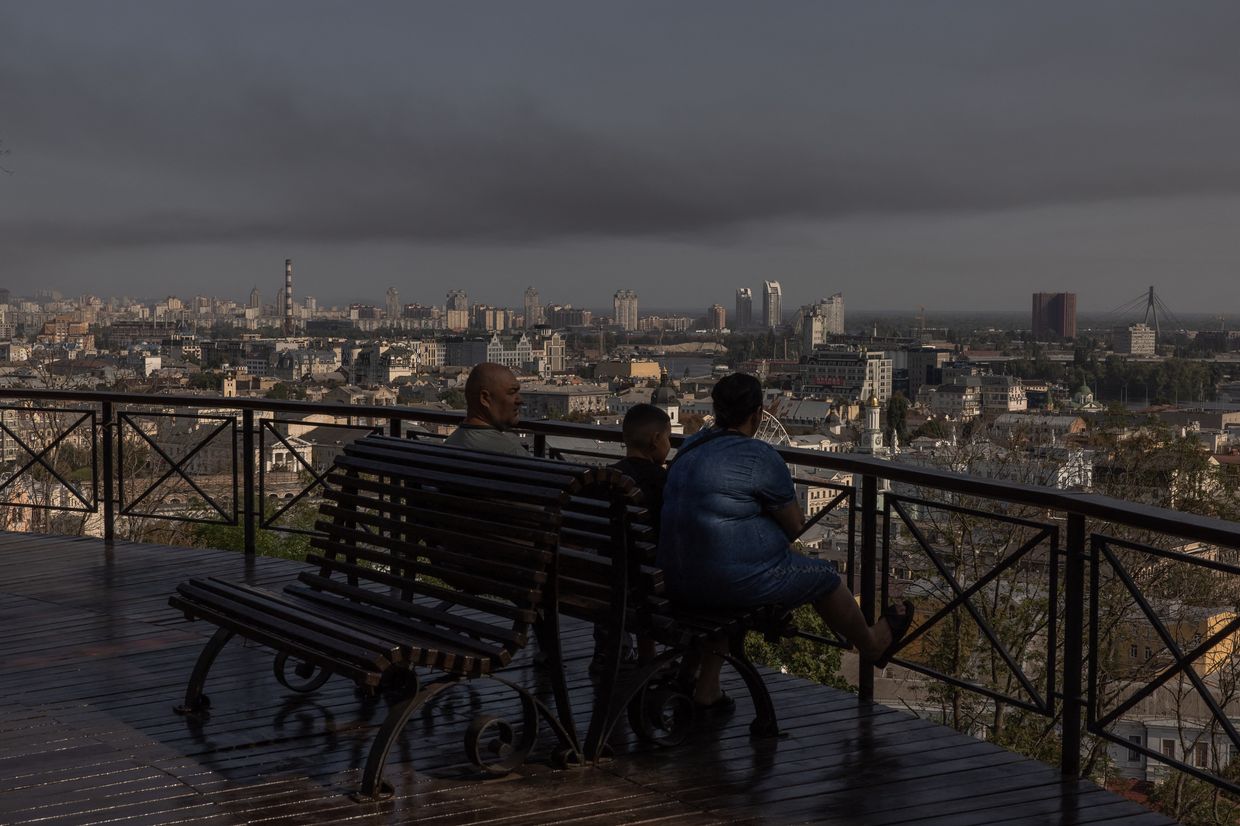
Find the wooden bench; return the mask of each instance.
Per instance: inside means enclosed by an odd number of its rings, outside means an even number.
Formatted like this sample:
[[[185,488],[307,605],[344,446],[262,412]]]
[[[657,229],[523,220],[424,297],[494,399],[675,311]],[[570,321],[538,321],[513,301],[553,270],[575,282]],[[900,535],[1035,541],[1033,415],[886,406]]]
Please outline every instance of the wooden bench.
[[[583,747],[585,759],[594,763],[604,755],[607,738],[626,715],[638,736],[666,744],[680,743],[687,735],[693,715],[691,672],[693,662],[714,637],[727,637],[728,645],[724,657],[743,678],[756,710],[750,729],[755,737],[777,736],[779,731],[773,704],[762,677],[743,650],[745,634],[754,630],[771,637],[790,633],[788,613],[779,608],[698,610],[677,607],[664,596],[663,572],[653,564],[657,536],[636,484],[614,470],[598,468],[591,484],[581,486],[563,507],[558,549],[558,611],[606,627],[609,644],[595,694],[595,701]],[[427,441],[373,435],[362,442],[408,456],[437,456],[451,462],[475,462],[473,453]],[[542,474],[580,465],[542,458],[484,454],[488,466],[508,468],[519,474]],[[627,632],[648,638],[664,647],[653,660],[631,669],[621,667],[621,647]],[[688,660],[686,669],[675,667]]]
[[[410,450],[373,436],[346,448],[327,477],[328,486],[308,561],[312,567],[280,593],[215,578],[183,582],[169,601],[190,619],[203,619],[218,626],[193,669],[179,713],[205,718],[210,702],[204,690],[210,668],[223,647],[235,634],[274,649],[276,678],[291,691],[316,691],[332,674],[347,678],[366,694],[388,693],[394,701],[374,740],[362,774],[360,795],[373,798],[391,792],[381,776],[388,754],[413,713],[444,690],[473,678],[491,677],[508,665],[535,632],[550,676],[556,703],[555,713],[522,687],[495,677],[519,693],[523,718],[518,739],[506,722],[488,715],[475,718],[465,737],[470,760],[488,771],[504,773],[522,762],[534,744],[540,719],[553,727],[560,744],[554,757],[566,763],[580,754],[563,672],[556,604],[564,511],[577,493],[596,486],[609,472],[563,463],[517,466],[494,459],[494,454]],[[424,685],[416,668],[440,673]]]

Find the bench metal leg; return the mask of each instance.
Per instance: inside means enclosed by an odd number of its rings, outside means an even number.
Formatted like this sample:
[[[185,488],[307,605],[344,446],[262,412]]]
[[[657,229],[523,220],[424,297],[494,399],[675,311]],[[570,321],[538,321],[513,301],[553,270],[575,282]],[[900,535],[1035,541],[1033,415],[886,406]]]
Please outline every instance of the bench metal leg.
[[[745,633],[731,635],[729,642],[730,653],[724,655],[725,660],[735,668],[744,681],[753,703],[755,711],[755,719],[751,722],[750,729],[751,736],[763,738],[777,737],[780,733],[773,703],[764,680],[744,651]]]
[[[581,750],[567,686],[560,634],[558,611],[548,609],[535,625],[535,632],[540,651],[545,657],[544,665],[550,677],[562,739],[566,735],[570,741],[564,745],[571,750],[573,759],[579,759]]]
[[[585,742],[585,760],[595,765],[602,757],[606,742],[628,707],[646,688],[649,681],[669,663],[683,655],[683,651],[668,649],[633,672],[629,680],[617,685],[619,679],[605,680],[595,698],[595,704]],[[643,730],[635,733],[648,734],[651,739],[657,739],[652,730],[645,732],[650,726],[643,726]],[[618,665],[618,648],[614,655],[614,662]],[[613,656],[608,656],[608,662],[613,663]],[[678,736],[684,732],[675,732],[674,736]],[[618,647],[621,642],[614,641]]]
[[[220,627],[207,643],[197,659],[188,684],[183,705],[174,708],[178,714],[190,716],[205,716],[210,704],[209,698],[204,692],[205,682],[210,669],[218,655],[234,634],[231,630]]]
[[[420,707],[443,691],[460,683],[464,677],[443,680],[418,691],[415,674],[414,681],[414,693],[394,704],[380,728],[373,743],[364,769],[359,797],[371,799],[386,797],[392,793],[392,787],[382,779],[383,768],[391,749],[412,714]]]

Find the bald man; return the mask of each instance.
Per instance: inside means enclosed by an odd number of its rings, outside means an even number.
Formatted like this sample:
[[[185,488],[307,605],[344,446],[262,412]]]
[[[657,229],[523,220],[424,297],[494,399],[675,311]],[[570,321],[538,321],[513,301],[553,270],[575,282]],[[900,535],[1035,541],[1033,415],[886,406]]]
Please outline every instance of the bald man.
[[[472,369],[465,385],[467,416],[454,433],[446,439],[446,444],[479,450],[520,455],[528,455],[518,438],[510,431],[518,424],[522,402],[520,395],[520,384],[511,370],[503,365],[485,362],[477,365]]]

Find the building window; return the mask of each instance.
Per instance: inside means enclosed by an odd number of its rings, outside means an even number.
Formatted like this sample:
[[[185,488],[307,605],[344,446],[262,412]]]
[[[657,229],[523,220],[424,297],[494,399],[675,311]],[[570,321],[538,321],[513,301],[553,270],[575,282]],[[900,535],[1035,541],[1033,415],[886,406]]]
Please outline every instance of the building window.
[[[1152,658],[1152,650],[1149,646],[1145,646],[1145,659],[1148,660]]]
[[[1130,646],[1130,657],[1134,659],[1138,656],[1138,649],[1135,644]]]
[[[1161,741],[1161,751],[1162,755],[1170,759],[1175,759],[1176,753],[1176,742],[1174,739],[1164,738]]]
[[[1209,767],[1209,743],[1199,742],[1194,746],[1194,763],[1197,767],[1204,768]]]
[[[1140,763],[1142,756],[1140,752],[1135,749],[1130,747],[1127,753],[1127,760],[1131,763]],[[1142,746],[1142,737],[1139,735],[1131,735],[1126,739],[1131,743],[1137,746]]]

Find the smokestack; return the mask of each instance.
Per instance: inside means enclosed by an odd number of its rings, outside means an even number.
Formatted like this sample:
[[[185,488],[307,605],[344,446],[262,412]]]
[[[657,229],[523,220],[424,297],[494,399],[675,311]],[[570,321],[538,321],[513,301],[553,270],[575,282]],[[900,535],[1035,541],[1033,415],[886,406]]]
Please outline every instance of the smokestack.
[[[294,331],[293,318],[293,286],[292,263],[291,259],[286,259],[285,264],[285,284],[283,305],[284,315],[283,325],[285,335],[292,335]]]

